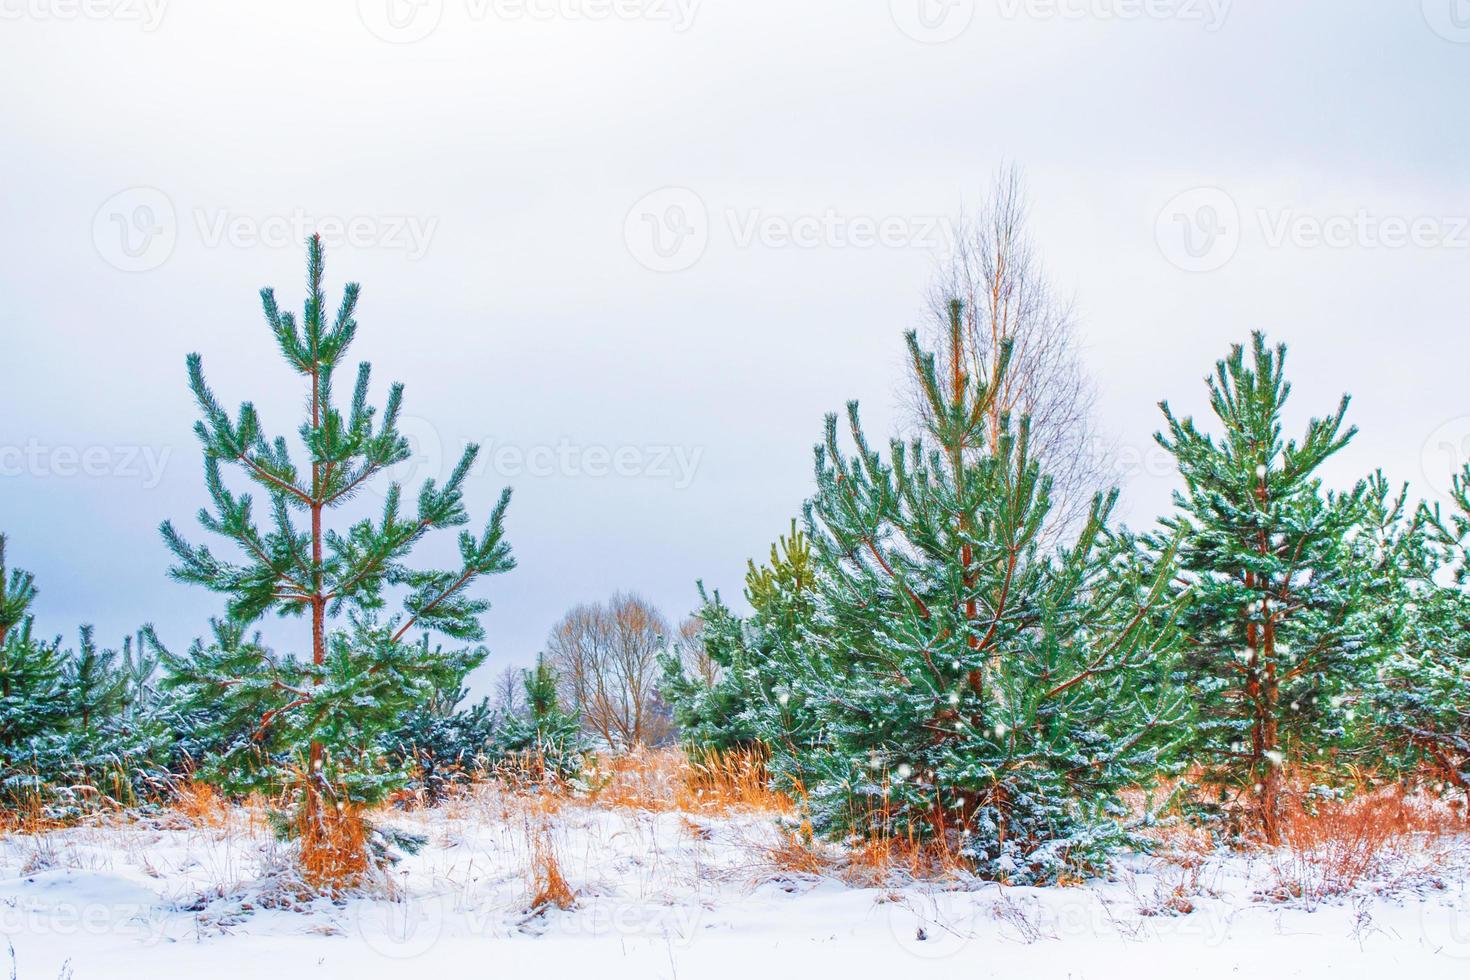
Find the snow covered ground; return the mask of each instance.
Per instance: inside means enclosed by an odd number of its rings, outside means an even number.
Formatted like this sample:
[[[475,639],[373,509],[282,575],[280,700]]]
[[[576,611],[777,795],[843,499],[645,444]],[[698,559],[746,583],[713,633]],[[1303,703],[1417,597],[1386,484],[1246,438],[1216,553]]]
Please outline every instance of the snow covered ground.
[[[873,889],[784,869],[769,851],[779,832],[766,815],[709,816],[568,804],[541,808],[488,789],[443,809],[394,816],[397,825],[429,835],[429,845],[394,868],[382,897],[337,902],[294,898],[282,854],[259,815],[236,809],[207,820],[173,813],[0,839],[0,916],[19,980],[90,978],[391,977],[785,978],[941,976],[992,977],[1113,977],[1470,976],[1470,889],[1464,843],[1440,842],[1401,855],[1390,870],[1332,900],[1283,902],[1265,896],[1304,872],[1282,856],[1211,853],[1173,861],[1131,856],[1111,879],[1071,888],[1038,889],[927,883]],[[552,853],[577,896],[575,908],[530,912],[534,864]]]

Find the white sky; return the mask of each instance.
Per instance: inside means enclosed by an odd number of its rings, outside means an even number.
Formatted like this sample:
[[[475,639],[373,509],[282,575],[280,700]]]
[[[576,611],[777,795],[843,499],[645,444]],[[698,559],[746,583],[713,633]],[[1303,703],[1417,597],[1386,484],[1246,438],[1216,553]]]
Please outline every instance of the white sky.
[[[566,606],[637,588],[676,618],[693,607],[697,577],[736,596],[747,556],[762,556],[805,497],[823,414],[859,397],[875,440],[892,427],[904,329],[916,324],[937,251],[933,219],[957,216],[1008,160],[1026,169],[1037,240],[1056,281],[1077,296],[1087,360],[1100,388],[1100,425],[1127,450],[1148,451],[1163,396],[1185,411],[1204,410],[1203,375],[1254,327],[1291,344],[1296,426],[1350,390],[1361,436],[1330,468],[1341,483],[1381,465],[1393,479],[1443,483],[1470,436],[1466,283],[1470,281],[1470,5],[1460,0],[689,0],[296,0],[0,0],[0,331],[0,527],[11,536],[11,562],[38,573],[42,632],[68,632],[89,620],[109,642],[146,619],[179,648],[220,608],[216,596],[168,582],[159,520],[190,526],[204,495],[182,362],[195,349],[223,400],[256,399],[277,431],[293,430],[300,389],[278,360],[254,295],[265,284],[299,308],[303,234],[358,218],[354,240],[328,251],[333,300],[347,278],[364,283],[356,357],[373,361],[378,391],[404,380],[410,433],[446,458],[466,439],[551,455],[549,476],[503,453],[468,492],[477,521],[505,482],[517,488],[508,524],[521,569],[486,586],[493,664],[528,661]],[[1126,516],[1143,525],[1167,503],[1170,475],[1157,466],[1124,475]],[[638,475],[587,476],[561,464],[565,445],[579,469],[618,449]],[[291,623],[270,630],[286,646]]]

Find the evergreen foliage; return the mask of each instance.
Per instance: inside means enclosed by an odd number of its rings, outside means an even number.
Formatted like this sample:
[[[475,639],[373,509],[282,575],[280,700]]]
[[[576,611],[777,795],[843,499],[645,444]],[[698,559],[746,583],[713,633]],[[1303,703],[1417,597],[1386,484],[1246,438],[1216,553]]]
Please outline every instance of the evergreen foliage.
[[[526,693],[525,713],[506,718],[496,735],[487,765],[529,776],[548,774],[563,779],[573,778],[581,772],[589,747],[582,731],[581,719],[561,707],[558,691],[558,673],[542,654],[538,656],[535,666],[523,672],[523,681]]]
[[[698,649],[674,649],[661,655],[661,695],[672,708],[683,745],[698,752],[753,748],[760,732],[783,731],[788,741],[794,734],[787,723],[794,716],[789,693],[781,684],[780,657],[772,656],[777,646],[792,650],[809,624],[813,611],[813,570],[809,539],[793,522],[790,531],[771,546],[769,563],[761,566],[749,561],[744,594],[753,611],[751,617],[740,618],[727,607],[716,591],[712,596],[700,585]],[[786,700],[775,690],[780,685]]]
[[[308,241],[307,296],[301,320],[279,308],[270,288],[260,293],[266,320],[284,359],[304,384],[305,416],[298,430],[308,461],[299,468],[284,437],[268,437],[254,405],[246,401],[232,419],[206,383],[199,354],[188,356],[188,379],[202,416],[195,429],[203,448],[205,479],[213,507],[198,514],[202,528],[235,546],[234,559],[188,542],[170,521],[160,529],[176,560],[173,577],[223,594],[232,631],[270,614],[310,618],[299,655],[270,650],[257,642],[199,643],[187,658],[168,659],[169,683],[189,710],[211,710],[229,747],[202,770],[228,787],[290,793],[302,803],[295,820],[306,856],[342,837],[333,826],[402,785],[408,774],[377,750],[408,710],[452,686],[484,658],[482,650],[441,653],[403,639],[412,630],[431,630],[468,643],[483,638],[479,618],[489,604],[466,593],[476,579],[514,567],[502,524],[510,493],[504,491],[480,534],[459,532],[459,567],[442,570],[411,569],[406,559],[429,532],[467,525],[462,489],[479,450],[471,444],[443,485],[427,480],[407,513],[399,484],[389,483],[378,519],[359,518],[340,530],[326,525],[371,479],[410,456],[409,442],[398,429],[403,387],[392,385],[381,413],[369,404],[370,366],[359,364],[348,403],[338,406],[336,380],[357,331],[358,285],[349,283],[334,316],[325,305],[322,244],[317,236]],[[238,471],[264,498],[263,506],[225,481],[226,466]],[[400,614],[385,615],[394,589],[405,591]]]
[[[1036,542],[1050,505],[1050,482],[1030,455],[1027,422],[1006,418],[986,437],[995,385],[1005,378],[1008,348],[989,375],[972,379],[953,350],[946,379],[910,333],[910,363],[929,405],[926,439],[891,443],[887,458],[868,447],[854,402],[847,409],[856,455],[848,458],[839,445],[836,416],[828,417],[825,442],[816,449],[817,492],[805,509],[813,559],[815,612],[798,645],[775,647],[776,697],[792,723],[762,730],[776,776],[806,792],[814,827],[829,834],[940,839],[984,874],[1016,882],[1041,882],[1099,869],[1110,849],[1126,837],[1116,793],[1159,771],[1179,699],[1160,684],[1172,640],[1166,594],[1171,555],[1151,564],[1136,559],[1131,539],[1106,527],[1115,494],[1097,498],[1074,545],[1052,555]],[[961,304],[951,305],[951,346],[961,344]]]
[[[66,719],[66,707],[59,682],[64,664],[58,640],[45,641],[34,636],[32,621],[26,620],[9,633],[0,651],[0,747],[8,755],[30,738],[59,726]]]
[[[1208,380],[1211,408],[1221,429],[1218,439],[1161,404],[1169,430],[1156,438],[1176,459],[1186,488],[1175,494],[1176,513],[1162,522],[1171,538],[1182,536],[1179,558],[1185,602],[1180,622],[1187,650],[1178,680],[1196,709],[1186,753],[1208,785],[1247,800],[1256,827],[1274,842],[1284,768],[1350,743],[1351,701],[1372,674],[1385,626],[1381,618],[1393,592],[1395,549],[1376,532],[1393,524],[1404,508],[1381,478],[1360,482],[1344,494],[1325,491],[1317,470],[1347,444],[1357,430],[1343,427],[1349,400],[1345,395],[1334,414],[1311,420],[1301,441],[1282,439],[1282,413],[1291,389],[1284,376],[1285,345],[1270,349],[1259,331],[1248,350],[1237,344]]]
[[[95,729],[121,713],[128,701],[130,678],[123,671],[118,652],[111,649],[99,649],[95,643],[93,626],[84,624],[80,629],[80,641],[78,647],[66,655],[62,677],[62,685],[69,713],[76,728],[84,734],[91,734]]]
[[[1407,540],[1404,584],[1390,604],[1398,627],[1387,647],[1389,651],[1362,705],[1365,710],[1364,740],[1377,761],[1386,763],[1391,771],[1406,774],[1424,770],[1445,785],[1470,793],[1470,592],[1470,469],[1469,465],[1454,481],[1451,492],[1455,508],[1446,520],[1439,508],[1421,508],[1416,526],[1400,535]]]
[[[388,750],[396,763],[408,767],[412,774],[408,787],[425,805],[434,806],[442,802],[454,785],[465,782],[483,767],[501,721],[491,709],[488,698],[466,705],[467,689],[457,686],[437,691],[428,700],[409,711],[399,728],[387,742]]]
[[[0,581],[5,582],[0,602],[0,799],[13,806],[37,807],[52,819],[67,818],[99,804],[129,805],[164,794],[171,779],[165,765],[170,738],[168,729],[151,715],[130,713],[129,691],[115,650],[97,648],[91,626],[82,626],[78,647],[64,650],[60,639],[37,638],[29,608],[38,591],[30,574],[5,569],[3,538],[0,538]],[[139,637],[153,635],[146,627]]]

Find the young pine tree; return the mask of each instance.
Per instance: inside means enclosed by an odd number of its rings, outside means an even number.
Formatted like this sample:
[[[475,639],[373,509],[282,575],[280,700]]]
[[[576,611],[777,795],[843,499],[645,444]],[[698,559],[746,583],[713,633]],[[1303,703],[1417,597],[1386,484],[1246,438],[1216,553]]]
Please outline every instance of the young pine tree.
[[[145,716],[158,705],[156,675],[160,663],[158,652],[161,646],[152,625],[145,625],[132,636],[125,637],[119,669],[125,679],[126,689],[126,713],[130,719],[136,720]]]
[[[129,697],[129,677],[121,670],[117,650],[97,648],[92,625],[85,625],[80,628],[80,642],[75,650],[68,651],[64,663],[62,682],[72,726],[82,734],[90,734],[100,725],[105,724],[122,713]]]
[[[20,569],[8,570],[6,560],[6,537],[0,533],[0,645],[4,644],[12,631],[28,619],[30,606],[37,594],[33,574]]]
[[[946,377],[910,333],[910,364],[928,403],[926,437],[907,445],[894,440],[886,458],[868,446],[853,402],[848,415],[857,455],[850,458],[839,447],[836,416],[828,417],[825,443],[816,449],[817,492],[806,508],[815,570],[815,620],[800,643],[777,654],[784,680],[777,697],[797,709],[804,735],[793,752],[778,731],[769,739],[776,774],[805,787],[815,828],[831,833],[938,840],[987,875],[1025,884],[1098,870],[1111,848],[1126,837],[1116,793],[1157,772],[1177,706],[1160,682],[1171,640],[1164,606],[1169,561],[1147,570],[1132,558],[1131,543],[1105,528],[1115,495],[1097,498],[1074,545],[1052,555],[1036,543],[1050,506],[1050,482],[1030,455],[1027,424],[990,414],[996,380],[1006,377],[1007,348],[992,373],[972,378],[952,350]],[[950,309],[952,348],[963,343],[960,303]]]
[[[203,418],[197,424],[212,507],[199,513],[203,528],[235,546],[233,558],[187,542],[170,522],[161,531],[177,560],[173,577],[226,595],[228,616],[238,628],[272,612],[302,619],[301,654],[276,652],[256,643],[198,645],[190,658],[169,663],[172,685],[187,690],[191,704],[219,718],[231,743],[204,771],[230,785],[290,793],[300,801],[292,822],[306,871],[324,880],[350,877],[362,869],[360,808],[381,799],[407,777],[402,769],[389,766],[378,745],[410,708],[460,678],[485,656],[481,650],[443,656],[403,637],[416,630],[435,631],[462,641],[480,640],[486,603],[465,591],[480,576],[508,571],[514,564],[502,527],[510,491],[504,491],[480,534],[460,531],[458,568],[420,571],[406,564],[412,550],[428,533],[467,524],[462,489],[478,450],[470,445],[443,486],[427,480],[406,512],[398,483],[388,485],[380,514],[333,529],[328,522],[371,480],[410,455],[409,441],[397,430],[403,386],[393,384],[381,414],[369,404],[370,366],[360,363],[347,404],[338,403],[336,381],[358,327],[354,314],[360,287],[349,283],[334,316],[325,305],[322,244],[317,236],[308,242],[307,295],[302,320],[279,309],[271,289],[260,293],[266,320],[283,357],[303,385],[304,418],[298,428],[306,459],[299,468],[284,437],[269,438],[253,404],[246,402],[232,419],[206,384],[199,354],[188,356],[188,379]],[[225,467],[238,472],[264,499],[230,489]],[[393,589],[403,590],[402,613],[383,618]]]
[[[1284,377],[1285,346],[1270,349],[1258,331],[1248,351],[1237,344],[1208,380],[1211,408],[1222,430],[1217,437],[1202,432],[1191,418],[1180,419],[1161,402],[1169,431],[1155,437],[1176,459],[1186,488],[1175,495],[1176,513],[1163,522],[1171,538],[1183,537],[1179,552],[1182,586],[1187,592],[1180,623],[1186,641],[1181,680],[1197,712],[1188,749],[1190,761],[1202,767],[1206,784],[1248,798],[1251,821],[1274,844],[1285,768],[1305,762],[1347,739],[1351,697],[1362,687],[1374,664],[1381,609],[1393,560],[1373,538],[1373,502],[1387,506],[1387,485],[1362,481],[1344,495],[1324,491],[1317,469],[1347,444],[1357,430],[1343,426],[1348,400],[1345,395],[1334,414],[1310,421],[1301,442],[1282,439],[1282,413],[1291,389]]]
[[[66,712],[60,685],[62,659],[58,644],[34,637],[30,607],[37,594],[34,578],[28,571],[6,568],[5,537],[0,534],[0,762],[7,768],[19,763],[27,740],[58,727],[64,720]]]
[[[723,602],[718,592],[708,594],[701,583],[697,635],[686,637],[682,646],[659,655],[663,674],[659,693],[672,708],[684,746],[702,752],[752,748],[759,740],[756,732],[780,732],[787,743],[797,736],[791,724],[798,715],[799,704],[793,706],[779,666],[783,659],[773,654],[777,647],[792,648],[809,626],[813,610],[813,568],[809,539],[793,522],[789,532],[772,545],[768,564],[758,566],[750,560],[745,581],[745,596],[753,611],[751,617],[739,617]]]
[[[552,775],[563,779],[575,777],[581,770],[588,748],[582,732],[581,719],[561,707],[558,691],[558,672],[543,654],[538,656],[534,667],[523,671],[522,678],[525,690],[525,709],[523,713],[506,718],[495,739],[491,763],[534,776]]]
[[[1454,480],[1451,493],[1455,508],[1446,520],[1438,507],[1420,509],[1418,524],[1425,531],[1404,550],[1415,559],[1406,563],[1409,573],[1395,605],[1399,627],[1367,700],[1374,749],[1399,773],[1422,771],[1462,794],[1470,794],[1470,590],[1470,469],[1470,465]]]
[[[435,692],[427,701],[407,714],[385,745],[395,761],[412,769],[412,779],[407,787],[424,806],[436,806],[443,802],[454,785],[468,780],[481,764],[491,747],[497,721],[487,697],[466,706],[467,690],[461,684]]]

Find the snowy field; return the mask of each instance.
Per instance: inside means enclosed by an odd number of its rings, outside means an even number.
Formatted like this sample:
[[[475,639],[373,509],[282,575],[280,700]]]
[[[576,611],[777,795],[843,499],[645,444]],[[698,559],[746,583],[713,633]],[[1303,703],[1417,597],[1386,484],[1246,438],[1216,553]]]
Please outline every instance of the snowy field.
[[[561,802],[540,805],[486,787],[441,809],[393,816],[395,824],[430,837],[422,852],[397,864],[374,898],[302,899],[259,813],[238,809],[129,818],[0,839],[0,909],[18,980],[45,978],[423,977],[782,978],[941,976],[992,977],[1287,977],[1293,976],[1470,977],[1470,906],[1465,841],[1440,840],[1397,849],[1390,864],[1344,894],[1316,900],[1321,873],[1287,854],[1190,851],[1121,861],[1112,879],[1069,888],[1033,889],[954,881],[865,886],[836,862],[818,870],[794,868],[772,816],[758,813],[713,816]],[[576,897],[572,909],[529,910],[548,860],[555,860]]]

